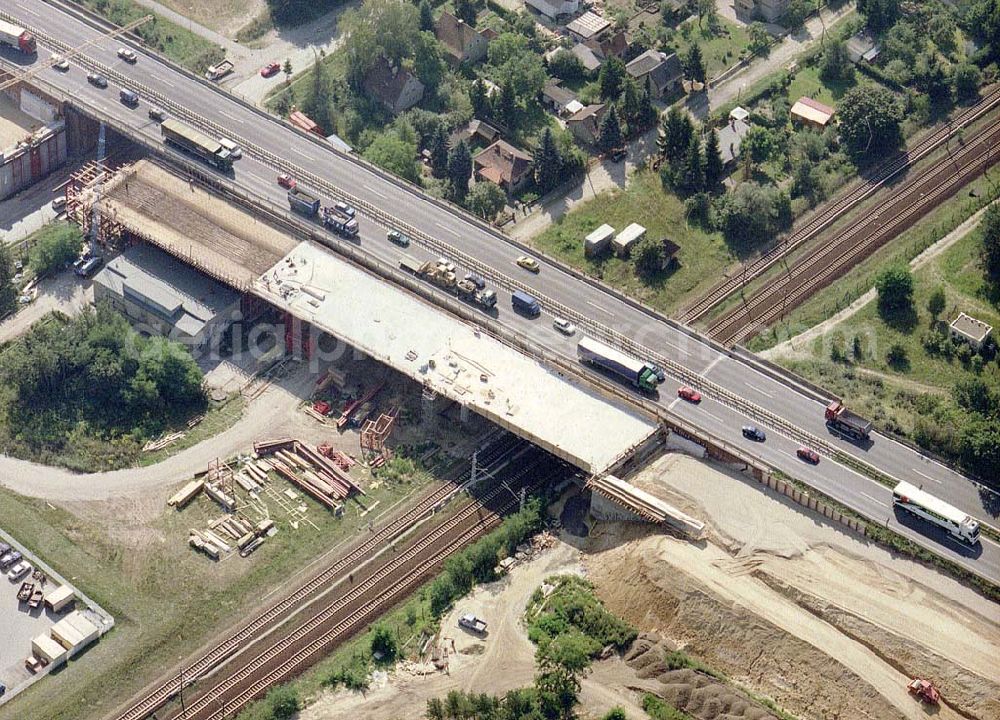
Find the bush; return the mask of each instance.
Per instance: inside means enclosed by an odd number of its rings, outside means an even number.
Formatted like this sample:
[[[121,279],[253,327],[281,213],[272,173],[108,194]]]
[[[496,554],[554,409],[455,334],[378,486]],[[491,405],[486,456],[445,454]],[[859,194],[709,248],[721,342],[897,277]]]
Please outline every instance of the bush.
[[[390,664],[394,662],[398,656],[399,652],[398,640],[392,630],[386,625],[381,623],[376,625],[372,632],[371,647],[373,654],[380,655],[380,662]]]
[[[897,343],[891,346],[886,356],[887,363],[894,369],[900,371],[907,369],[909,366],[909,362],[906,348],[902,345]]]
[[[877,277],[875,283],[878,295],[878,306],[880,314],[886,319],[891,320],[898,319],[913,311],[913,291],[914,283],[912,273],[907,266],[895,266],[882,271]]]
[[[45,228],[29,251],[29,267],[36,275],[41,276],[59,270],[67,263],[76,258],[80,251],[82,243],[82,234],[76,226],[65,224],[59,224]]]

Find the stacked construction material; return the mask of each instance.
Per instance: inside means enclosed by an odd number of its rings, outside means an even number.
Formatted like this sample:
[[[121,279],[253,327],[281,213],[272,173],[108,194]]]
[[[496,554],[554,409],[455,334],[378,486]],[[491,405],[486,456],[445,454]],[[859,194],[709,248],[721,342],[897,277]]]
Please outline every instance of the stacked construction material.
[[[684,513],[675,507],[631,484],[612,475],[590,479],[586,487],[617,503],[645,520],[659,524],[667,524],[694,539],[702,538],[705,528],[704,523]]]
[[[168,505],[174,506],[179,510],[186,505],[204,489],[205,483],[201,480],[192,480],[168,500]]]
[[[339,502],[356,493],[364,494],[363,490],[357,485],[349,475],[334,462],[321,454],[317,449],[307,444],[291,438],[286,438],[278,440],[258,442],[254,444],[255,453],[260,457],[266,456],[271,467],[283,477],[329,509],[335,509],[341,506]]]

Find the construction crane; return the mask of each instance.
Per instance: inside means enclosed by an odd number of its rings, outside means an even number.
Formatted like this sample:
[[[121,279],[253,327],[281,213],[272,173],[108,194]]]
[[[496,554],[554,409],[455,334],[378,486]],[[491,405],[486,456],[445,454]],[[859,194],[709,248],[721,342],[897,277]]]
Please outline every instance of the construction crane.
[[[146,15],[100,36],[92,39],[58,56],[53,55],[44,61],[28,70],[0,83],[0,91],[27,79],[50,67],[60,60],[68,60],[80,54],[89,47],[101,41],[119,36],[153,20],[153,15]]]

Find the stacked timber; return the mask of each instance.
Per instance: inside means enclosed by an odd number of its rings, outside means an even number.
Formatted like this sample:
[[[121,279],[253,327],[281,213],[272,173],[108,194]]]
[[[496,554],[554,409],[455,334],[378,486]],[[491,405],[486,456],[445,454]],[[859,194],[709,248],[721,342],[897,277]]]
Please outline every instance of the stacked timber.
[[[356,484],[341,464],[327,457],[315,447],[290,438],[271,441],[262,441],[255,443],[254,448],[258,456],[268,456],[267,464],[283,477],[326,506],[332,509],[340,506],[336,501],[345,499],[356,493],[364,494],[363,489]]]
[[[220,504],[226,511],[233,512],[236,508],[236,500],[223,491],[219,486],[209,483],[205,483],[205,492],[214,500]]]
[[[201,480],[192,480],[168,500],[168,505],[181,509],[186,505],[204,489],[205,483]]]

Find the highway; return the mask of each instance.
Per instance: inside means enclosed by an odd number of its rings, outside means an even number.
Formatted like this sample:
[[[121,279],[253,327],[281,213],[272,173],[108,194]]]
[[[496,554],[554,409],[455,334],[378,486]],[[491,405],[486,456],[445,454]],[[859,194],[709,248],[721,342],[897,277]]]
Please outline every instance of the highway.
[[[683,419],[761,458],[764,462],[810,484],[834,498],[874,518],[884,518],[901,533],[995,581],[1000,581],[1000,546],[985,538],[980,548],[970,549],[938,536],[928,527],[913,528],[893,514],[889,488],[826,458],[816,467],[805,465],[794,456],[804,431],[815,438],[821,450],[824,445],[880,468],[884,474],[919,485],[995,527],[1000,498],[959,474],[884,436],[874,435],[871,447],[861,448],[830,433],[824,422],[822,401],[737,359],[716,346],[657,317],[539,257],[541,271],[536,276],[515,266],[513,259],[523,251],[500,236],[395,181],[296,132],[284,124],[140,51],[138,64],[131,65],[115,56],[120,40],[98,41],[67,73],[47,68],[39,78],[79,104],[96,108],[155,144],[160,143],[159,126],[148,118],[146,100],[133,110],[118,102],[118,72],[143,96],[145,88],[168,98],[167,112],[208,131],[211,124],[228,128],[228,136],[247,148],[232,177],[238,186],[264,200],[285,207],[284,192],[273,180],[280,169],[300,178],[314,175],[437,239],[437,248],[421,248],[419,242],[408,252],[421,258],[440,254],[441,242],[455,249],[453,257],[471,256],[483,268],[513,279],[543,298],[543,316],[532,321],[512,312],[501,282],[499,320],[544,346],[575,359],[575,338],[564,338],[551,327],[553,312],[546,299],[575,310],[571,319],[583,328],[608,327],[645,349],[648,358],[667,358],[703,380],[693,383],[705,391],[705,399],[697,407],[676,399],[677,373],[668,367],[668,381],[661,386],[659,402]],[[25,70],[49,55],[47,35],[74,47],[98,36],[100,32],[87,23],[40,0],[16,0],[8,12],[24,25],[41,30],[37,60],[8,49],[0,50],[0,62]],[[396,263],[402,251],[385,240],[385,226],[362,216],[360,247],[383,259]],[[80,64],[112,69],[110,86],[103,90],[88,84]],[[769,429],[767,443],[754,443],[741,437],[740,426],[752,421]],[[715,386],[754,404],[759,413],[711,391]],[[773,414],[782,424],[762,422]],[[276,167],[273,155],[287,160]]]

